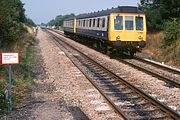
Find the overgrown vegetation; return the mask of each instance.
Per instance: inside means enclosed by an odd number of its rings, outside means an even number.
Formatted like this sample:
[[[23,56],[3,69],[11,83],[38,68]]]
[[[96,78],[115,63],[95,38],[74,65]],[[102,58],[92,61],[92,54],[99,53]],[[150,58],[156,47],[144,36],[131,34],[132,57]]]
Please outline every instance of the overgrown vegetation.
[[[165,45],[170,45],[176,42],[180,37],[180,19],[174,19],[171,21],[167,21],[165,24],[165,36],[164,41],[165,39]]]
[[[13,90],[13,106],[14,106],[22,100],[30,89],[33,83],[33,71],[32,67],[34,62],[33,56],[34,58],[34,39],[32,35],[28,34],[27,34],[25,35],[24,35],[21,41],[15,44],[16,48],[15,46],[16,51],[19,51],[21,56],[20,55],[21,63],[20,65],[13,65],[12,68],[12,72]],[[2,97],[0,105],[0,114],[3,113],[8,113],[7,104],[8,101],[5,102],[4,96],[4,91],[8,90],[8,66],[2,65],[1,64],[0,75],[0,84],[1,86],[0,91],[1,91],[0,93]],[[2,102],[3,100],[4,102]]]
[[[30,87],[32,83],[32,73],[33,51],[34,35],[28,33],[26,27],[27,29],[27,25],[31,26],[35,25],[33,21],[25,16],[25,10],[23,7],[23,3],[19,0],[0,0],[0,52],[6,52],[13,51],[20,52],[21,60],[21,64],[19,65],[14,65],[12,66],[13,74],[12,73],[13,79],[13,105],[15,105],[25,94]],[[5,113],[7,113],[7,100],[5,100],[4,92],[9,89],[8,88],[8,69],[7,65],[0,65],[0,114]]]
[[[180,1],[178,0],[141,0],[139,6],[140,9],[145,12],[147,19],[147,25],[149,33],[147,41],[147,46],[146,51],[152,52],[153,58],[159,61],[162,61],[171,64],[180,66],[180,18]]]
[[[180,16],[180,1],[178,0],[140,0],[139,8],[143,11],[145,12],[147,19],[148,30],[151,31],[165,30],[164,29],[164,23],[165,23],[170,20],[172,20],[172,18],[179,18]]]

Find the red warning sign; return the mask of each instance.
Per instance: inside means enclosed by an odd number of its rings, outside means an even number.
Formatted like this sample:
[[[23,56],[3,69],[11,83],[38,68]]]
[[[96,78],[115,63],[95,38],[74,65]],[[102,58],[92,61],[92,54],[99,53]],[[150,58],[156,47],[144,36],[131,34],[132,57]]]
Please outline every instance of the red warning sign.
[[[1,58],[1,64],[20,64],[20,53],[18,52],[3,52],[2,51],[1,56],[0,60]]]

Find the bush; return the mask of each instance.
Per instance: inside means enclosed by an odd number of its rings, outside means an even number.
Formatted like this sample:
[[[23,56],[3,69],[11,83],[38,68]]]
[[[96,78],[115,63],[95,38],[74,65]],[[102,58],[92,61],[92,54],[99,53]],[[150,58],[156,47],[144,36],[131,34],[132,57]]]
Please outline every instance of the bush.
[[[171,45],[171,44],[176,42],[178,39],[180,35],[180,19],[174,19],[171,21],[169,21],[165,23],[165,38],[164,39],[165,45]]]

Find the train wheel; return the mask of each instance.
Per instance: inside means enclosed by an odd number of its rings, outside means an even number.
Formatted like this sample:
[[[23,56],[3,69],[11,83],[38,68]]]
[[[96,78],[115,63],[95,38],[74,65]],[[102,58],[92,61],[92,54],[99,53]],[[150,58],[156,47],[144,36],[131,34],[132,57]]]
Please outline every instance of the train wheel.
[[[132,57],[133,59],[135,52],[133,51],[128,52],[130,53],[130,57]]]
[[[108,50],[107,45],[105,41],[101,41],[99,42],[101,50],[101,51],[106,54]]]

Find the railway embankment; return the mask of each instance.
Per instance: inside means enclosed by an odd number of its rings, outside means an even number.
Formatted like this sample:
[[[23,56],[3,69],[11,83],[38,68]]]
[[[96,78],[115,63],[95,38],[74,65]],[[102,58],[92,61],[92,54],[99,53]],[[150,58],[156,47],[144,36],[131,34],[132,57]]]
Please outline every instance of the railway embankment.
[[[165,64],[167,64],[173,66],[178,66],[176,67],[180,68],[180,33],[179,29],[180,29],[179,21],[176,22],[170,23],[169,23],[170,25],[164,29],[166,30],[164,31],[158,32],[148,33],[147,38],[147,45],[145,49],[143,49],[142,53],[139,54],[146,57],[147,57],[150,59],[160,62],[162,62]]]

